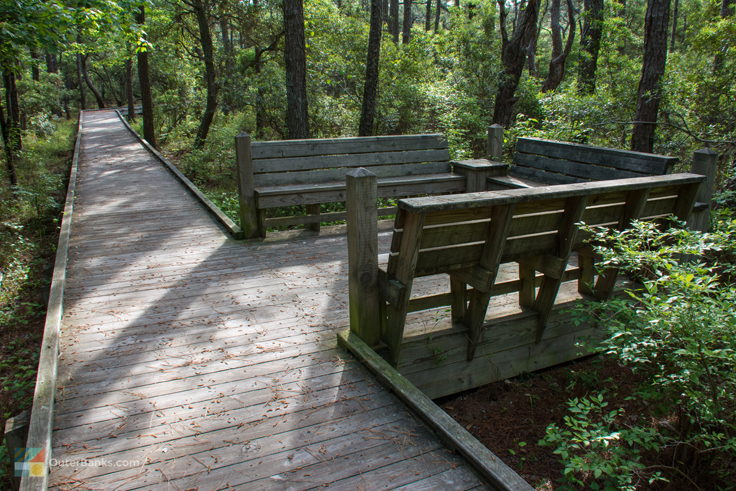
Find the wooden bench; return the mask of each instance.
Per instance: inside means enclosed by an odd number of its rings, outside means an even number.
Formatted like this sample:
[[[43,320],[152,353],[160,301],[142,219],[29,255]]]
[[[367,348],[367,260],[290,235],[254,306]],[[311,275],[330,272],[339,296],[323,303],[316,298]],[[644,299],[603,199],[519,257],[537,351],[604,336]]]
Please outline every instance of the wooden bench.
[[[596,275],[593,255],[578,231],[577,223],[624,227],[633,219],[652,219],[670,215],[686,219],[692,211],[703,176],[692,174],[678,174],[552,186],[404,199],[399,201],[387,267],[383,270],[377,267],[375,209],[367,205],[376,188],[369,173],[362,171],[349,176],[348,222],[350,330],[372,347],[385,347],[387,360],[395,366],[400,365],[407,313],[451,305],[452,329],[434,336],[454,336],[452,342],[466,344],[464,356],[458,352],[447,361],[429,363],[428,390],[432,397],[452,393],[450,389],[437,389],[439,381],[452,379],[457,391],[490,382],[494,375],[512,376],[517,374],[480,364],[471,365],[480,346],[503,338],[529,355],[543,338],[559,289],[564,282],[576,280],[579,293],[604,298],[611,293],[615,279],[614,270]],[[516,293],[525,321],[518,317],[485,333],[487,308],[492,297]],[[448,275],[450,283],[449,291],[417,298],[412,295],[413,280],[430,275]],[[567,340],[570,345],[532,366],[541,368],[577,357],[573,341]],[[498,268],[508,263],[518,264],[518,277],[497,283]],[[401,364],[414,372],[430,356],[422,344],[423,356],[413,354]],[[569,260],[577,251],[577,265],[571,267]],[[462,370],[466,381],[459,382]]]
[[[368,168],[378,176],[378,197],[387,198],[474,191],[485,189],[485,180],[493,171],[504,172],[501,165],[489,163],[451,163],[446,138],[438,134],[251,142],[249,135],[242,133],[236,137],[236,142],[241,215],[241,225],[246,237],[265,237],[267,227],[305,224],[318,231],[320,222],[345,219],[346,212],[320,214],[320,203],[345,202],[345,176],[348,171],[360,167]],[[265,218],[264,210],[288,206],[306,205],[307,216]],[[384,215],[393,214],[396,208],[389,208],[379,211]]]
[[[564,184],[614,179],[622,179],[669,174],[678,159],[673,157],[580,144],[533,138],[518,138],[512,163],[506,176],[494,176],[489,179],[489,189],[520,188],[551,184]]]

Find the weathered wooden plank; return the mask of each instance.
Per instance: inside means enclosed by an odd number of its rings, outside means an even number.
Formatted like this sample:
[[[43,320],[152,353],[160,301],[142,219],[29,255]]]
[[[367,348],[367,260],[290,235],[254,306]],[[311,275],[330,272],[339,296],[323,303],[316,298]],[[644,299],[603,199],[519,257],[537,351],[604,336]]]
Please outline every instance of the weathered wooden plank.
[[[648,175],[667,174],[679,159],[673,157],[581,144],[529,138],[518,138],[516,147],[518,152],[544,155],[549,157],[587,163],[596,165],[607,166],[617,169],[632,171]],[[616,178],[613,174],[610,178]]]
[[[80,113],[62,221],[52,277],[37,374],[27,438],[26,447],[41,449],[44,455],[44,463],[47,467],[51,454],[51,439],[53,424],[55,394],[57,386],[57,362],[64,304],[64,293],[66,284],[69,246],[75,204],[77,179],[80,163],[81,142],[85,131],[84,114]],[[48,485],[48,472],[44,471],[41,476],[25,476],[21,479],[20,490],[31,491],[38,489],[46,489]]]
[[[332,183],[323,185],[285,186],[281,187],[262,188],[257,191],[259,207],[264,209],[302,204],[310,204],[345,201],[345,183]],[[465,185],[463,176],[443,175],[430,175],[403,178],[380,179],[378,183],[378,197],[400,197],[425,194],[435,194],[452,193],[462,191]]]
[[[253,142],[252,153],[254,159],[300,157],[304,157],[332,153],[336,154],[341,153],[370,153],[403,150],[439,149],[448,147],[446,139],[442,134],[425,134],[421,135],[401,135],[339,138],[331,139],[287,140],[263,142]]]
[[[510,169],[509,173],[513,176],[544,183],[547,185],[554,184],[563,184],[578,183],[584,180],[583,179],[549,171],[528,167],[521,165],[513,165]]]
[[[344,331],[339,334],[339,342],[358,357],[378,378],[381,383],[389,387],[425,421],[446,442],[455,448],[474,466],[477,471],[497,489],[519,490],[531,488],[528,484],[484,446],[473,437],[459,424],[432,402],[432,400],[419,390],[357,337],[348,331]]]
[[[357,153],[350,152],[344,153],[328,151],[324,154],[311,157],[303,156],[288,158],[257,159],[254,163],[254,171],[256,175],[264,173],[283,173],[287,172],[297,174],[295,171],[306,171],[320,169],[366,167],[381,167],[391,164],[421,164],[435,162],[446,165],[436,167],[443,169],[436,172],[450,172],[449,151],[446,149],[404,150],[383,152]],[[363,150],[361,147],[354,150]]]
[[[641,173],[625,170],[618,169],[614,167],[606,167],[564,159],[554,158],[542,155],[518,153],[514,155],[515,166],[521,166],[573,177],[583,181],[605,180],[616,178],[627,178],[642,177]]]
[[[257,188],[280,186],[289,186],[301,184],[312,184],[331,183],[344,180],[347,173],[356,168],[345,166],[340,168],[322,169],[294,172],[275,172],[264,174],[256,174],[254,178]],[[450,174],[450,165],[446,162],[431,162],[427,163],[403,163],[396,165],[385,165],[377,166],[361,165],[367,167],[380,178],[392,178],[408,176],[418,176],[445,173]]]
[[[142,145],[175,176],[178,180],[205,208],[208,212],[212,214],[233,237],[238,238],[242,238],[242,229],[237,225],[208,198],[180,171],[163,156],[160,152],[134,131],[123,117],[117,112],[119,119],[128,130],[132,132]]]
[[[390,361],[394,365],[398,363],[410,296],[415,273],[423,229],[424,219],[423,214],[405,214],[403,221],[404,233],[401,240],[398,255],[392,255],[389,259],[387,271],[390,279],[398,282],[402,287],[396,302],[386,307],[386,314],[385,329],[382,338],[388,347]]]
[[[427,213],[453,209],[480,208],[512,203],[526,203],[538,200],[566,199],[572,196],[626,192],[638,189],[653,188],[661,188],[700,183],[705,177],[693,174],[682,173],[678,174],[625,179],[620,179],[590,183],[581,183],[543,187],[451,195],[404,199],[399,202],[399,207],[414,210],[421,210]]]

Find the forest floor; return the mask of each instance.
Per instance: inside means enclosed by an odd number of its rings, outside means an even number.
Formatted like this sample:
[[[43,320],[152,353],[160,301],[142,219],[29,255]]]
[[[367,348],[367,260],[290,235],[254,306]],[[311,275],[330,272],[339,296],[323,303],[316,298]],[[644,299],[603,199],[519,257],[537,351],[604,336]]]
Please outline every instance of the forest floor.
[[[44,329],[47,303],[58,239],[58,235],[75,137],[76,120],[59,120],[54,134],[42,136],[27,135],[17,170],[19,185],[12,189],[4,187],[0,192],[0,429],[4,430],[6,421],[31,407],[35,384],[39,352]],[[12,461],[4,445],[0,445],[0,489],[11,489]]]
[[[567,401],[572,398],[578,398],[605,390],[607,395],[606,400],[611,408],[624,408],[626,414],[641,414],[642,407],[637,407],[637,402],[626,399],[636,388],[637,380],[628,369],[600,356],[592,356],[537,372],[494,383],[437,401],[442,408],[494,453],[537,489],[548,490],[556,489],[563,472],[563,465],[551,446],[538,445],[549,425],[555,423],[560,426],[567,411]]]
[[[650,427],[660,430],[662,425],[676,417],[672,414],[661,414],[655,418],[652,409],[639,397],[632,397],[643,379],[626,367],[602,355],[595,355],[543,370],[490,384],[435,401],[450,415],[536,489],[545,491],[579,489],[562,479],[564,467],[561,460],[553,451],[553,447],[540,444],[549,425],[554,424],[564,428],[564,416],[573,414],[568,411],[568,400],[604,393],[608,411],[623,408],[622,419],[617,421],[622,427],[641,421],[648,421]],[[720,470],[723,474],[720,478],[705,472],[696,478],[697,483],[672,472],[664,476],[669,480],[648,483],[644,472],[634,484],[636,490],[679,491],[687,489],[732,489],[736,480],[736,465],[732,462]],[[662,453],[644,453],[641,462],[646,469],[666,468],[674,457],[666,451]],[[587,481],[593,476],[581,476]]]

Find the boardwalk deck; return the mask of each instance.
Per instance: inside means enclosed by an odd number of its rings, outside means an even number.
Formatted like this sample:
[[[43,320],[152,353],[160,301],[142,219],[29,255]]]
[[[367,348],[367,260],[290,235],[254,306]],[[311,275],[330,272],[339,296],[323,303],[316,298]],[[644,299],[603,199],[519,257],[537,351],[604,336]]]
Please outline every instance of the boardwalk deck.
[[[50,487],[65,489],[306,489],[326,484],[337,489],[407,488],[412,489],[469,489],[484,486],[465,461],[447,449],[354,359],[336,347],[335,331],[347,325],[347,271],[345,237],[325,236],[285,242],[245,243],[232,241],[190,194],[126,130],[113,112],[85,112],[60,346],[59,373],[54,424]]]

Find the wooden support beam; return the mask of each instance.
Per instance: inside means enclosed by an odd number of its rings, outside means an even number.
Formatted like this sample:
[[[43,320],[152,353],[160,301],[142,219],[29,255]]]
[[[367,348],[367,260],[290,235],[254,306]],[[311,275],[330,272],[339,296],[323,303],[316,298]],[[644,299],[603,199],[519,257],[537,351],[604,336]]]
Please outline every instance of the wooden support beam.
[[[505,176],[508,171],[508,165],[503,163],[493,162],[483,159],[474,159],[470,160],[460,160],[451,162],[454,173],[464,175],[466,179],[466,187],[465,192],[478,192],[487,190],[488,179],[493,176]]]
[[[537,342],[541,339],[563,278],[563,273],[576,240],[577,229],[586,207],[587,201],[587,196],[571,197],[566,200],[564,212],[558,230],[557,246],[555,254],[544,257],[540,263],[544,277],[534,304],[534,308],[538,313]]]
[[[381,318],[381,303],[378,286],[377,227],[377,177],[364,167],[348,172],[346,179],[347,191],[347,211],[348,215],[347,230],[349,277],[349,301],[350,327],[352,331],[370,346],[376,346],[380,340]]]
[[[461,323],[467,314],[467,307],[468,295],[466,285],[462,280],[451,274],[450,277],[450,283],[452,299],[451,309],[452,321],[453,323]]]
[[[235,137],[239,203],[240,208],[239,212],[240,224],[245,238],[265,237],[265,229],[262,223],[262,218],[257,206],[255,191],[253,161],[251,157],[251,138],[247,133],[243,132]]]
[[[470,292],[468,306],[464,323],[469,329],[467,358],[469,362],[475,355],[475,350],[482,337],[483,324],[491,295],[491,290],[500,264],[501,258],[513,216],[514,204],[494,207],[491,213],[491,219],[489,223],[486,241],[476,271],[481,270],[488,273],[485,285],[481,285],[482,289],[475,289]]]
[[[398,365],[410,295],[422,236],[425,213],[407,213],[400,209],[397,218],[397,222],[403,223],[403,231],[397,260],[389,263],[388,277],[401,283],[404,287],[398,296],[396,303],[387,305],[387,316],[384,333],[382,337],[389,350],[389,362],[394,366]]]
[[[710,149],[702,149],[694,152],[691,170],[692,174],[698,174],[706,176],[706,180],[701,184],[696,197],[696,202],[704,205],[702,208],[692,212],[688,220],[688,227],[702,232],[707,232],[710,228],[710,215],[712,198],[715,188],[718,158],[718,154],[714,151]]]
[[[321,210],[321,204],[310,204],[305,206],[307,215],[315,219],[307,224],[307,229],[318,233],[320,230],[320,222],[319,218]]]
[[[493,124],[488,127],[487,133],[487,152],[490,159],[500,161],[503,157],[504,128],[497,124]]]

